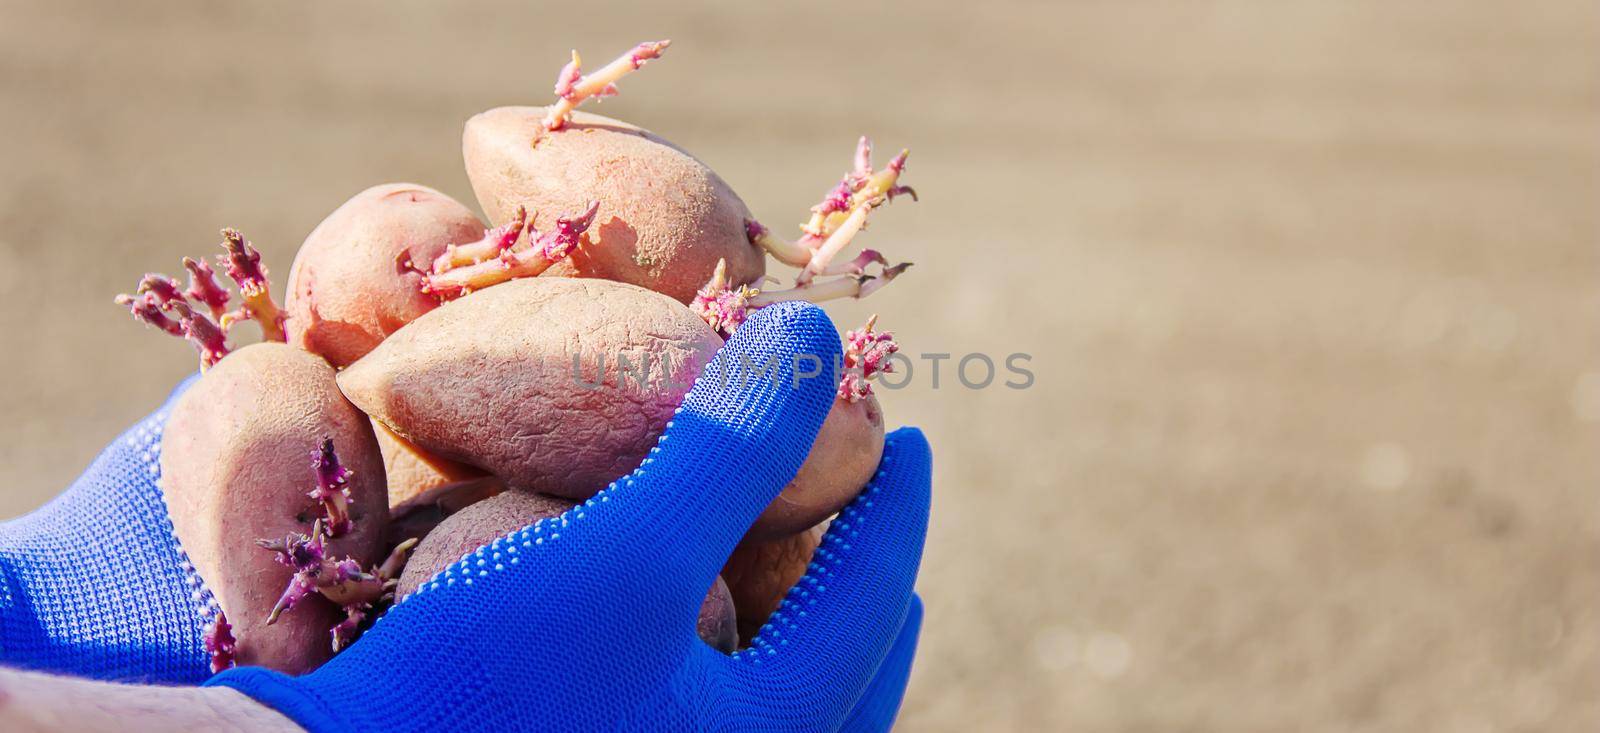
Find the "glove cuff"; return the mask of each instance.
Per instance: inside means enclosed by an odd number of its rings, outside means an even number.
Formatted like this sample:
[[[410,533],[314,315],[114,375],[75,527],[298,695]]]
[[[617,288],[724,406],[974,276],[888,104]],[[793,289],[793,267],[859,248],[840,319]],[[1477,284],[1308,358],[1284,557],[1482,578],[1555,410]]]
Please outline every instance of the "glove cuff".
[[[314,733],[325,731],[347,731],[358,730],[357,726],[337,715],[334,706],[321,699],[311,688],[296,678],[276,671],[258,667],[239,667],[216,674],[202,685],[206,687],[229,687],[286,716],[305,729]]]

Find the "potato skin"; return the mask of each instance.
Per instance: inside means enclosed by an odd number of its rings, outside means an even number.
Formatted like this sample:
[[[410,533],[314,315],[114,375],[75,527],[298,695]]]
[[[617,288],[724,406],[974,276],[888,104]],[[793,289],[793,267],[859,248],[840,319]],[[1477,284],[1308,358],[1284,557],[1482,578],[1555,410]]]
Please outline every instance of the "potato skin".
[[[796,475],[757,519],[746,536],[752,540],[771,540],[792,535],[815,525],[839,511],[859,494],[875,473],[882,456],[885,434],[882,410],[875,396],[869,395],[856,402],[836,399],[817,436],[810,452]]]
[[[467,173],[482,210],[496,226],[511,218],[519,205],[540,213],[539,225],[546,229],[556,216],[581,212],[591,200],[599,200],[599,215],[589,234],[596,246],[580,249],[542,275],[610,279],[642,286],[687,304],[708,281],[720,257],[727,259],[729,277],[737,284],[756,282],[765,274],[765,254],[746,237],[745,222],[753,217],[742,200],[714,171],[675,145],[639,127],[597,115],[577,111],[564,129],[551,133],[540,124],[545,107],[500,107],[476,115],[464,125],[463,150]]]
[[[502,283],[448,303],[402,328],[337,377],[344,394],[365,412],[424,450],[489,471],[511,486],[573,499],[585,499],[635,468],[657,440],[698,374],[723,343],[702,320],[668,297],[631,285],[601,280],[561,278],[531,278]],[[636,368],[648,359],[651,369],[644,384],[618,370],[618,355],[626,355]],[[580,362],[579,376],[574,376],[574,357]],[[596,365],[604,357],[603,380]]]
[[[392,514],[418,502],[432,503],[451,487],[471,483],[495,483],[494,479],[484,471],[428,453],[395,434],[380,422],[372,420],[375,434],[384,462],[389,506]],[[475,501],[498,492],[492,489],[471,500]],[[453,511],[462,507],[452,505],[445,508]]]
[[[481,470],[431,454],[409,443],[376,421],[371,420],[384,461],[390,516],[384,546],[388,551],[407,539],[420,539],[450,515],[472,504],[505,491],[505,485],[501,480]]]
[[[500,537],[544,519],[559,516],[574,506],[575,502],[527,491],[509,491],[476,503],[448,517],[422,539],[411,554],[397,586],[397,598],[408,595],[457,560]]]
[[[315,355],[281,343],[261,343],[244,347],[223,358],[177,401],[165,427],[161,455],[161,484],[178,541],[234,627],[238,664],[265,666],[295,675],[312,670],[332,654],[328,631],[337,618],[336,607],[319,596],[309,597],[269,627],[265,619],[290,579],[291,571],[255,543],[259,539],[281,538],[292,532],[309,533],[318,509],[306,493],[316,486],[311,456],[325,438],[332,440],[343,465],[350,470],[352,532],[331,541],[328,550],[336,556],[350,555],[366,566],[377,559],[387,518],[383,463],[368,419],[338,393],[332,367]]]
[[[699,637],[711,647],[726,654],[731,654],[739,648],[739,638],[736,605],[732,598],[730,589],[723,578],[719,575],[703,600],[697,620],[696,630]]]
[[[341,205],[314,229],[299,249],[287,282],[288,331],[290,343],[322,356],[338,368],[357,360],[395,330],[438,305],[437,297],[421,292],[422,276],[398,263],[404,253],[418,268],[427,268],[447,246],[481,239],[486,228],[468,208],[446,195],[429,187],[408,183],[389,183],[368,188]]]
[[[823,526],[816,526],[790,536],[766,541],[745,540],[736,548],[723,568],[721,576],[728,584],[737,613],[739,637],[747,646],[780,604],[790,588],[804,575],[824,532]]]
[[[411,593],[456,561],[497,539],[540,520],[559,516],[574,506],[574,502],[526,491],[508,491],[472,505],[444,520],[418,544],[400,578],[396,594],[402,598]],[[735,606],[727,585],[719,576],[703,601],[697,621],[697,633],[705,642],[723,652],[730,653],[738,647]]]

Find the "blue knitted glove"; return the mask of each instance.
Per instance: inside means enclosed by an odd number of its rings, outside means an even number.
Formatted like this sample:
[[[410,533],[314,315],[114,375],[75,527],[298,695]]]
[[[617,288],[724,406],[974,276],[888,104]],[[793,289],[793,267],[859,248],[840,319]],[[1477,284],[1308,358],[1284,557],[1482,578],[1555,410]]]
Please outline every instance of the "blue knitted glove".
[[[840,729],[841,733],[874,733],[890,730],[903,700],[916,650],[923,612],[921,600],[913,594],[908,614],[889,653],[880,666],[876,674]]]
[[[258,668],[230,669],[207,683],[237,688],[314,731],[441,730],[836,730],[850,719],[864,730],[885,724],[898,704],[920,617],[909,611],[928,520],[931,456],[920,432],[906,428],[889,435],[881,468],[867,489],[832,523],[807,573],[748,650],[726,657],[697,640],[694,623],[705,591],[740,537],[798,468],[834,398],[833,363],[840,350],[837,332],[815,306],[786,303],[758,310],[702,374],[664,435],[638,470],[566,514],[511,533],[459,561],[390,610],[357,643],[314,672],[297,678]],[[887,670],[872,698],[862,699],[880,668]],[[903,629],[910,634],[894,656],[890,651]],[[771,359],[776,368],[766,376],[752,375]]]
[[[64,493],[29,515],[0,524],[0,665],[108,680],[196,684],[210,675],[208,657],[202,646],[202,630],[209,617],[209,598],[178,548],[157,481],[161,433],[169,405],[191,382],[183,383],[164,406],[116,439]]]

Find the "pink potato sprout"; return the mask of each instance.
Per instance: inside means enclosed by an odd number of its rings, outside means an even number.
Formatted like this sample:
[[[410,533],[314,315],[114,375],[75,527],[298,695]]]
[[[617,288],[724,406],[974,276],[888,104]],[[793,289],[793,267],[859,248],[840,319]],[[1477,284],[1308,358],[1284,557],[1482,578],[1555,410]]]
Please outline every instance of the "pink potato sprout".
[[[320,518],[314,523],[311,535],[292,533],[280,540],[258,540],[258,546],[276,553],[278,562],[295,571],[267,619],[268,625],[275,624],[282,614],[291,610],[308,595],[316,592],[344,610],[345,618],[330,630],[332,648],[336,653],[343,650],[359,636],[361,626],[377,604],[392,599],[397,579],[417,539],[409,539],[399,544],[383,563],[368,571],[352,558],[329,558],[325,543],[327,536],[323,522]]]
[[[204,649],[209,655],[211,672],[218,673],[236,665],[236,641],[232,633],[232,627],[225,614],[219,610],[213,621],[206,626],[202,640]]]
[[[286,317],[271,296],[266,268],[260,264],[261,255],[236,229],[222,229],[224,255],[218,256],[218,261],[240,292],[241,304],[237,310],[227,311],[233,295],[218,283],[213,267],[203,260],[185,257],[182,264],[189,274],[188,288],[180,289],[176,279],[157,273],[144,275],[133,294],[119,294],[114,302],[128,309],[135,320],[189,341],[199,353],[202,371],[209,368],[232,351],[227,338],[238,322],[257,321],[265,341],[284,342]]]
[[[864,136],[859,139],[852,170],[812,208],[809,220],[801,225],[802,237],[794,242],[784,241],[754,219],[746,222],[747,237],[779,261],[801,269],[791,289],[766,292],[750,284],[729,282],[723,261],[689,305],[721,335],[730,336],[753,309],[792,299],[819,302],[841,298],[863,298],[877,291],[911,267],[909,261],[893,265],[876,249],[864,249],[855,257],[845,262],[834,262],[865,227],[870,212],[899,195],[917,196],[915,190],[899,182],[910,151],[902,150],[880,172],[872,169],[871,140]]]
[[[316,488],[307,493],[323,508],[325,515],[315,520],[310,534],[292,533],[280,540],[257,540],[258,545],[277,554],[276,561],[296,571],[268,616],[267,623],[271,625],[310,593],[319,593],[343,609],[346,617],[330,630],[332,648],[337,654],[359,635],[360,628],[376,604],[392,598],[395,584],[417,539],[400,542],[382,564],[368,571],[352,558],[329,558],[325,541],[348,533],[353,525],[349,510],[349,479],[355,474],[342,465],[331,439],[324,439],[319,449],[311,454],[311,463],[316,479]]]
[[[282,310],[271,297],[266,269],[260,264],[261,255],[235,228],[222,229],[226,254],[218,259],[226,266],[228,274],[240,291],[242,303],[239,309],[222,315],[220,321],[224,331],[230,331],[232,324],[247,320],[257,321],[266,341],[286,342],[284,326],[285,316]]]
[[[861,329],[847,331],[844,337],[843,365],[844,369],[838,389],[838,398],[847,402],[855,403],[873,394],[871,380],[881,373],[894,373],[893,363],[889,358],[900,349],[891,332],[878,332],[874,330],[879,315],[873,314]]]
[[[641,43],[601,68],[587,75],[582,74],[581,60],[577,51],[572,49],[570,62],[559,71],[554,91],[559,99],[550,108],[542,123],[545,129],[552,131],[562,129],[570,119],[571,115],[578,105],[590,98],[603,98],[619,94],[615,83],[628,74],[644,66],[646,62],[660,57],[670,44],[670,40]]]
[[[319,450],[312,453],[311,460],[316,477],[317,486],[308,493],[322,508],[330,537],[338,537],[347,533],[351,528],[349,509],[350,494],[348,480],[354,473],[341,465],[331,439],[325,439]]]
[[[513,220],[489,230],[480,241],[451,246],[432,263],[431,270],[423,274],[422,289],[444,301],[461,297],[473,291],[517,278],[537,276],[587,242],[586,233],[596,218],[600,202],[592,201],[582,214],[559,217],[550,231],[541,233],[524,208],[520,207]],[[521,245],[517,243],[525,229],[527,236]]]

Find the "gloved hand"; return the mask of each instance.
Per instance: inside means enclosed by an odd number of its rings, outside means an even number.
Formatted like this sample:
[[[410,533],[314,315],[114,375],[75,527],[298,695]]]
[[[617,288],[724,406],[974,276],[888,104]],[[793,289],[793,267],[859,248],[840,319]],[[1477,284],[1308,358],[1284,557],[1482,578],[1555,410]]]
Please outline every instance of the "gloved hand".
[[[914,593],[907,615],[888,654],[879,667],[876,674],[839,730],[844,733],[876,733],[890,730],[903,700],[917,646],[923,613],[922,601]]]
[[[840,349],[837,331],[815,306],[785,303],[758,310],[702,374],[662,438],[638,470],[566,514],[512,533],[456,563],[386,613],[358,642],[314,672],[297,678],[258,668],[230,669],[206,684],[231,686],[278,710],[312,731],[355,730],[806,730],[876,730],[887,726],[899,704],[921,622],[912,590],[926,534],[932,457],[920,432],[906,428],[889,435],[881,467],[868,488],[833,521],[806,575],[747,650],[728,657],[698,641],[694,625],[702,597],[736,542],[799,467],[835,395],[831,367]],[[816,372],[811,355],[825,367],[815,379],[796,379],[796,372]],[[754,374],[771,359],[777,367],[765,377]]]
[[[70,488],[32,514],[0,524],[0,665],[108,680],[165,683],[199,683],[210,675],[208,656],[202,646],[203,626],[209,621],[209,596],[181,555],[158,485],[160,436],[168,408],[187,385],[187,381],[170,395],[167,404],[113,441]]]

